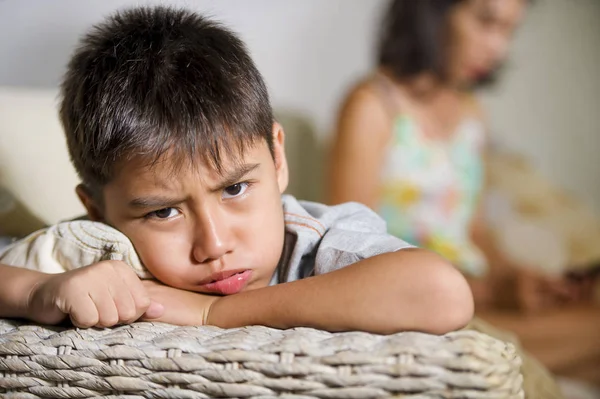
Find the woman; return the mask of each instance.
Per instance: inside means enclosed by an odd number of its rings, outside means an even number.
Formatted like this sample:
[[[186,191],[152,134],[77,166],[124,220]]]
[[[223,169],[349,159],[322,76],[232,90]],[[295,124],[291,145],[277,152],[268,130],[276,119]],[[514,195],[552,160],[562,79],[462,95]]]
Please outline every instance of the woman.
[[[475,88],[491,81],[506,57],[512,36],[526,12],[527,0],[395,0],[385,16],[380,41],[376,71],[357,84],[348,95],[340,112],[330,160],[331,164],[328,185],[330,203],[360,201],[370,206],[385,218],[391,232],[408,241],[433,250],[445,256],[464,272],[472,287],[479,316],[516,332],[524,346],[556,372],[583,377],[600,383],[599,367],[600,363],[600,341],[590,342],[600,325],[600,310],[590,305],[572,305],[582,299],[581,286],[565,278],[550,278],[510,262],[495,247],[480,211],[485,185],[486,122],[480,106],[473,94]],[[552,340],[540,338],[549,328],[555,331]],[[569,328],[560,325],[569,321]],[[569,303],[569,307],[557,306]]]

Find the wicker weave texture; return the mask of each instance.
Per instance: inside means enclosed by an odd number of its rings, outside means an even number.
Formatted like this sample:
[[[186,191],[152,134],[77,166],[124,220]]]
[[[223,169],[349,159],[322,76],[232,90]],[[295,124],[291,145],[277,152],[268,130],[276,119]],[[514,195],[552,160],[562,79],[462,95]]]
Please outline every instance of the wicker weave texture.
[[[407,398],[523,398],[520,368],[521,361],[512,345],[473,331],[460,331],[441,336],[418,333],[403,333],[387,336],[356,332],[332,333],[306,328],[280,330],[257,326],[235,329],[221,329],[214,327],[182,327],[159,323],[138,323],[111,329],[70,329],[23,324],[12,320],[0,320],[0,396],[4,398],[82,398],[94,397],[155,398],[350,398],[354,399],[390,397]]]

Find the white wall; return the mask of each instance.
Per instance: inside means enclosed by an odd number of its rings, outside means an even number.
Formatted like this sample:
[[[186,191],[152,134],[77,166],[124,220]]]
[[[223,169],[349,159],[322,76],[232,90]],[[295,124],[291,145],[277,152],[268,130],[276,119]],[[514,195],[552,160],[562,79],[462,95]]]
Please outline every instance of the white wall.
[[[501,87],[485,96],[495,138],[503,144],[530,155],[545,174],[600,209],[600,157],[596,153],[600,147],[600,81],[598,74],[600,57],[600,0],[538,0],[532,8],[525,25],[518,34],[513,56]],[[369,68],[371,51],[377,19],[386,0],[170,0],[168,4],[185,5],[211,13],[238,31],[246,41],[270,88],[276,108],[291,108],[309,115],[315,122],[322,139],[327,137],[340,98],[351,81]],[[119,7],[149,2],[128,0],[0,0],[0,86],[55,87],[77,38],[88,26]]]
[[[328,125],[333,111],[347,84],[370,66],[370,45],[380,7],[386,0],[176,0],[162,1],[104,0],[0,0],[0,85],[54,86],[59,82],[64,66],[79,35],[105,15],[120,7],[131,5],[164,3],[185,6],[209,13],[239,32],[248,45],[259,68],[265,77],[276,106],[294,108],[312,115],[322,129]]]
[[[503,145],[522,152],[532,159],[545,176],[584,200],[598,211],[600,210],[600,0],[538,0],[531,9],[526,22],[518,34],[511,60],[501,85],[484,97],[491,120],[494,137]]]

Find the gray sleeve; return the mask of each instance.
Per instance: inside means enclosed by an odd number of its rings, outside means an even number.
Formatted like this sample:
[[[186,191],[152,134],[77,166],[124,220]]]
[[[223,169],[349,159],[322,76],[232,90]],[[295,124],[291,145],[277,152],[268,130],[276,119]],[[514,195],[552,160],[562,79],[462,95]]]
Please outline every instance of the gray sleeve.
[[[366,206],[356,203],[349,203],[329,208],[328,215],[324,215],[326,220],[332,218],[330,226],[324,235],[317,251],[315,263],[315,274],[322,274],[336,270],[361,260],[385,253],[394,252],[401,249],[412,248],[413,246],[394,236],[388,234],[385,221]]]

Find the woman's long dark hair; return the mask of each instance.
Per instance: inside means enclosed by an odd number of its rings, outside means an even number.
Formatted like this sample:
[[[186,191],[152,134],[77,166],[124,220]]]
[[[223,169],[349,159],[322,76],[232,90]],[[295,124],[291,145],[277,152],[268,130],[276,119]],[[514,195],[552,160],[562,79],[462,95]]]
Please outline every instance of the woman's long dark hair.
[[[378,65],[387,69],[399,80],[403,80],[412,78],[423,72],[430,72],[443,81],[446,75],[446,58],[444,52],[448,37],[448,15],[453,7],[465,0],[394,0],[387,9],[383,19],[379,40],[377,59]]]

